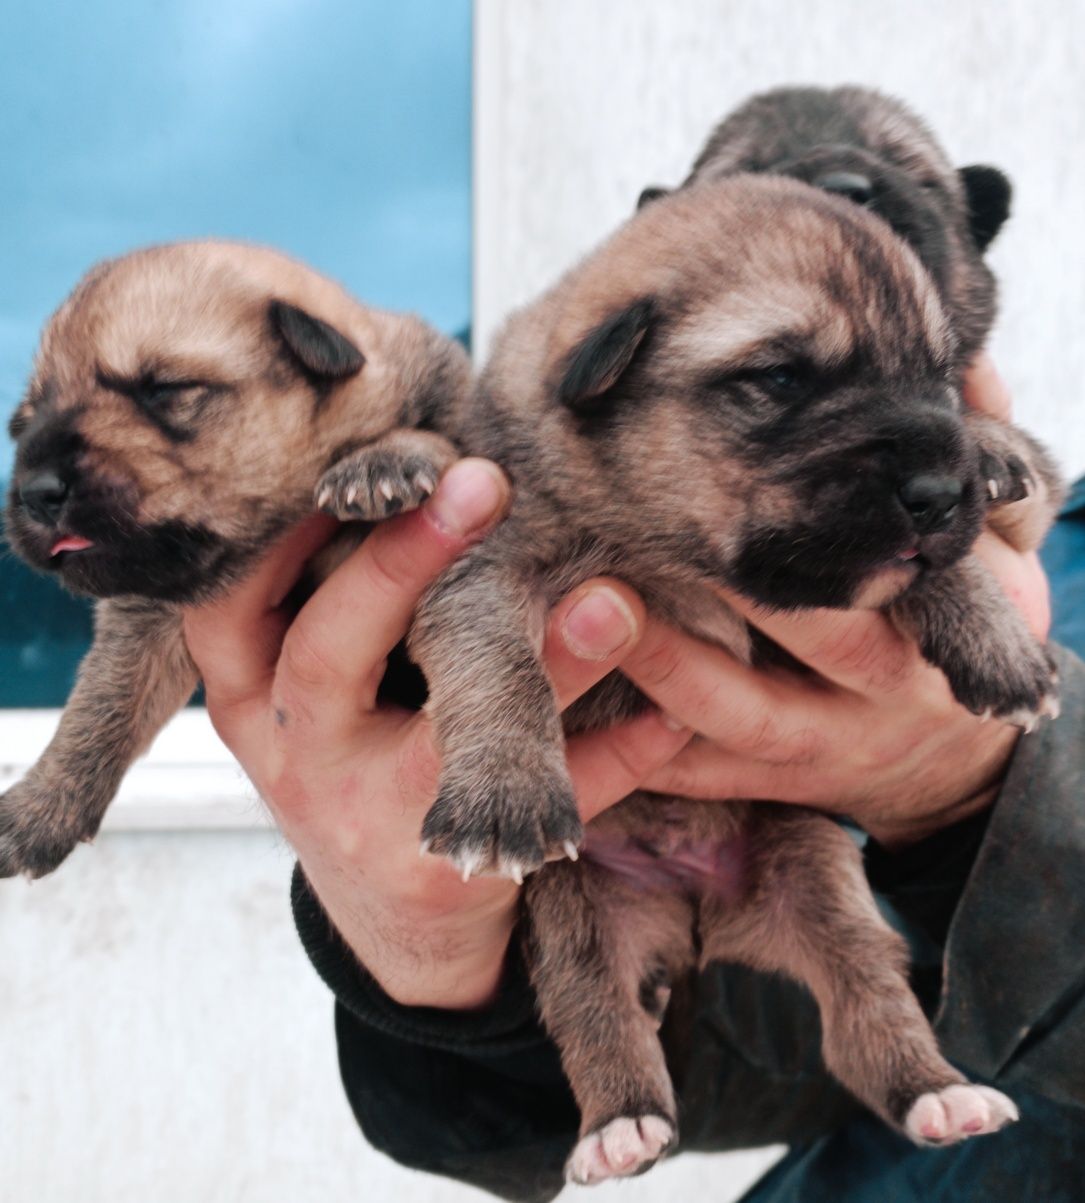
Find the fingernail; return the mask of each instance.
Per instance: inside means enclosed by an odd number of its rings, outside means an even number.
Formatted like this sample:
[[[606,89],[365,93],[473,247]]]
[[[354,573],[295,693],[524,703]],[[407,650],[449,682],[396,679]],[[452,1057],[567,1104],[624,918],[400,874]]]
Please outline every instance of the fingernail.
[[[636,618],[624,599],[608,586],[594,586],[579,598],[565,616],[562,625],[562,636],[566,645],[578,658],[598,661],[610,656],[630,641],[637,632]]]
[[[460,537],[476,534],[491,525],[503,511],[508,495],[507,480],[497,467],[488,461],[479,459],[466,459],[456,463],[446,472],[425,508],[430,518],[445,534]]]

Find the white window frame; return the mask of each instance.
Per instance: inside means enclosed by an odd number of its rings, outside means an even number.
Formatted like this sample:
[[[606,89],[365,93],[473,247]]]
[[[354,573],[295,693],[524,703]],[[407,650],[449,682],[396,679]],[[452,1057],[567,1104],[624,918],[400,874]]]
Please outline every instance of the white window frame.
[[[256,792],[213,729],[205,709],[191,708],[179,712],[165,727],[146,754],[129,771],[103,822],[102,831],[256,830],[271,827],[271,820]],[[60,710],[9,709],[0,714],[0,793],[22,778],[48,743],[59,721]]]

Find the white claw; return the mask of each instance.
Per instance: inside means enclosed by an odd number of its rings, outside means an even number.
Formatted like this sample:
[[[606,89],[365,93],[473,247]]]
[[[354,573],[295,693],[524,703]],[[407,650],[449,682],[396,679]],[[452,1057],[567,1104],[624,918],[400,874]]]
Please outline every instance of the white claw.
[[[382,480],[378,487],[379,491],[384,498],[389,501],[393,500],[395,495],[393,488],[388,481]]]
[[[521,867],[515,863],[511,863],[507,869],[508,875],[515,884],[519,885],[523,885],[523,873]]]
[[[463,883],[467,883],[470,881],[472,873],[472,866],[470,862],[465,862],[463,866],[461,878]]]
[[[419,854],[420,858],[425,857],[429,852],[432,843],[432,839],[423,839],[420,844],[419,849]]]
[[[418,485],[421,491],[427,496],[432,494],[436,486],[436,481],[431,477],[427,475],[419,478]]]
[[[978,717],[980,722],[983,723],[989,722],[993,715],[993,709],[989,707],[984,710]]]
[[[356,487],[351,487],[346,494],[345,499],[348,506],[354,505],[358,498],[359,494],[359,489]]]
[[[987,488],[990,500],[994,500],[998,499],[1000,492],[997,481],[993,479],[989,479],[987,482]]]
[[[579,860],[579,853],[575,844],[570,840],[566,840],[563,844],[564,851],[569,860],[575,862]]]
[[[333,490],[329,487],[324,487],[317,496],[317,506],[321,509],[327,508],[332,498]]]

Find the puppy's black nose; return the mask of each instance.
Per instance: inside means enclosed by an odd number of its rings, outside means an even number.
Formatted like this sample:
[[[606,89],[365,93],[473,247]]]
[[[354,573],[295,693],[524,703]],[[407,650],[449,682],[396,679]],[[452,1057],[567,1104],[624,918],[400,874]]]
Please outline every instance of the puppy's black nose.
[[[952,518],[961,500],[963,490],[961,482],[952,477],[935,475],[917,475],[906,482],[899,490],[899,497],[911,517],[916,530],[921,534],[932,533],[944,528]]]
[[[856,172],[842,171],[834,171],[821,176],[814,181],[815,186],[829,192],[839,194],[860,205],[865,205],[872,199],[873,187],[871,180],[866,176]]]
[[[47,524],[53,524],[58,517],[68,493],[68,485],[54,472],[46,470],[36,473],[22,482],[18,490],[20,499],[31,516],[38,521]]]

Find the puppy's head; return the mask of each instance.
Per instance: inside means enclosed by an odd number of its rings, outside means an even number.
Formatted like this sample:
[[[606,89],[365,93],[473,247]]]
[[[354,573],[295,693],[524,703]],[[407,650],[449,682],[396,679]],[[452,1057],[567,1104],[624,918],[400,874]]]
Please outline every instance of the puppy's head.
[[[983,520],[977,451],[961,418],[953,377],[955,343],[936,291],[916,258],[884,223],[845,201],[783,178],[740,176],[684,189],[649,206],[542,301],[511,322],[482,383],[510,409],[529,403],[543,412],[542,437],[558,451],[546,464],[542,485],[573,514],[584,505],[602,538],[716,581],[773,607],[883,605],[927,570],[949,564],[969,549]],[[546,394],[526,403],[534,376],[546,381]]]
[[[7,533],[16,551],[33,566],[57,574],[71,590],[98,596],[133,593],[176,602],[201,598],[235,577],[267,540],[310,507],[313,485],[335,450],[348,440],[364,441],[400,424],[415,424],[447,392],[463,391],[468,373],[461,351],[418,321],[364,308],[333,283],[282,255],[256,247],[208,242],[154,247],[99,266],[86,277],[46,326],[29,389],[10,422],[18,449],[8,502]]]
[[[995,312],[995,283],[982,255],[1009,215],[1011,184],[997,168],[977,165],[955,170],[928,127],[901,102],[870,89],[844,86],[836,89],[782,88],[754,97],[719,124],[698,156],[687,183],[745,172],[768,173],[789,176],[842,196],[880,216],[910,244],[934,278],[956,329],[962,362],[973,356],[989,331]],[[646,202],[661,194],[661,189],[648,189],[641,199]]]

